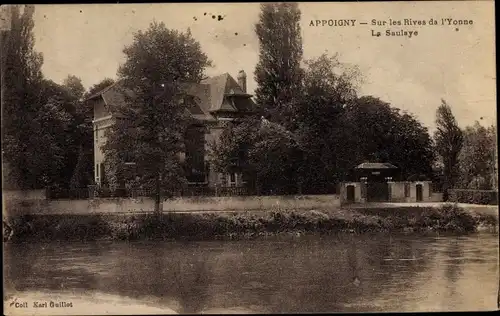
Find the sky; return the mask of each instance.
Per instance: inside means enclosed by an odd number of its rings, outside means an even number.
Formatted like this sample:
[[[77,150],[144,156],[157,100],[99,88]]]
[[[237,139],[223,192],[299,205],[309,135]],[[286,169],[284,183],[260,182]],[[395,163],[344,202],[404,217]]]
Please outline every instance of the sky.
[[[443,98],[450,104],[460,126],[464,127],[478,121],[485,125],[496,124],[496,91],[494,9],[494,1],[455,1],[417,2],[406,3],[398,2],[374,3],[300,3],[304,59],[316,58],[324,53],[332,55],[337,53],[341,62],[359,67],[363,79],[359,89],[360,95],[373,95],[402,110],[412,113],[426,126],[433,130],[436,110]],[[80,77],[87,88],[107,77],[116,78],[117,67],[124,62],[123,48],[132,42],[134,32],[147,29],[153,20],[165,23],[167,27],[184,31],[189,27],[194,38],[200,42],[202,49],[215,65],[206,71],[208,76],[227,72],[235,77],[240,69],[247,73],[247,89],[251,94],[257,86],[252,76],[258,60],[259,43],[254,31],[260,10],[259,3],[210,3],[192,3],[187,4],[96,4],[74,5],[37,5],[35,12],[35,49],[44,55],[43,73],[48,78],[60,83],[70,74]],[[426,26],[371,26],[373,20],[382,21],[411,19],[427,21]],[[440,25],[442,18],[473,21],[473,25]],[[399,31],[418,31],[417,36],[385,36],[386,30]],[[333,20],[355,20],[355,26],[329,26]],[[437,20],[439,25],[427,25],[430,18]],[[328,22],[323,26],[315,26],[316,20]],[[382,36],[372,36],[372,32],[380,31]]]

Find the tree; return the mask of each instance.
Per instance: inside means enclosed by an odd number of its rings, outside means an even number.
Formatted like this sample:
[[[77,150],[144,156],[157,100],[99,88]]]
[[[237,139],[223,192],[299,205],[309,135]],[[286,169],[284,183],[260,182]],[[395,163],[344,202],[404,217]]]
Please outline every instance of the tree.
[[[283,125],[287,128],[294,128],[294,110],[297,101],[296,96],[300,95],[303,73],[300,64],[303,55],[300,25],[300,18],[301,14],[297,3],[267,3],[261,5],[259,21],[254,28],[259,39],[260,46],[259,51],[259,61],[255,70],[255,79],[257,83],[256,93],[256,103],[265,117],[272,121]]]
[[[339,62],[337,55],[331,57],[324,54],[319,57],[305,62],[304,91],[296,111],[297,135],[300,139],[301,147],[304,151],[304,161],[301,167],[304,186],[318,192],[331,192],[337,181],[341,179],[345,170],[350,167],[347,163],[352,163],[347,151],[349,147],[347,142],[350,136],[344,132],[346,127],[343,120],[346,104],[352,102],[356,97],[357,85],[361,78],[356,67],[349,67]]]
[[[63,86],[68,89],[73,96],[78,100],[82,98],[85,92],[85,89],[81,81],[81,79],[73,75],[68,75],[68,76],[63,82]]]
[[[257,186],[259,194],[284,194],[297,193],[299,182],[298,173],[302,152],[295,135],[280,125],[264,119],[260,120],[254,117],[249,117],[242,122],[236,123],[229,123],[223,131],[219,142],[212,145],[212,161],[216,171],[225,173],[232,172],[235,167],[242,171],[252,187]]]
[[[199,43],[192,38],[190,32],[184,33],[167,29],[163,23],[152,22],[146,32],[140,31],[135,34],[133,43],[123,49],[126,59],[125,63],[120,66],[118,73],[126,98],[126,104],[116,108],[116,121],[110,130],[104,150],[106,156],[105,163],[106,173],[111,176],[112,184],[116,185],[121,181],[120,174],[125,168],[125,162],[135,162],[139,177],[138,185],[155,189],[156,195],[155,211],[159,211],[160,203],[160,188],[179,184],[185,181],[179,154],[183,149],[184,140],[183,136],[189,122],[189,115],[181,100],[185,97],[182,88],[183,83],[199,82],[202,78],[204,69],[211,64],[207,57],[201,50]]]
[[[45,180],[44,183],[49,186],[64,187],[68,187],[78,159],[80,142],[85,141],[85,137],[83,133],[79,128],[80,120],[78,112],[79,103],[75,96],[65,87],[57,84],[50,80],[43,80],[42,85],[41,94],[46,101],[42,104],[40,112],[33,124],[44,130],[42,133],[48,141],[47,147],[51,150],[42,150],[37,153],[40,163],[44,162],[48,164],[40,170],[44,173]]]
[[[17,188],[36,188],[44,186],[44,170],[48,169],[48,164],[54,163],[53,167],[57,167],[57,161],[47,158],[50,153],[58,153],[58,149],[47,134],[46,126],[41,125],[40,115],[43,111],[42,106],[46,101],[41,93],[43,77],[41,71],[43,60],[42,55],[34,50],[35,39],[33,33],[34,21],[33,23],[34,5],[22,6],[13,5],[6,8],[10,16],[11,27],[2,40],[2,69],[4,77],[2,81],[2,130],[3,158],[6,165],[4,176],[6,186]]]
[[[458,185],[463,188],[480,189],[488,190],[495,188],[496,178],[496,130],[494,126],[486,128],[476,121],[474,125],[466,127],[463,132],[464,136],[463,145],[459,155],[459,174]]]
[[[89,89],[85,94],[85,98],[89,97],[95,94],[112,85],[115,83],[115,80],[110,78],[105,78],[98,83],[93,85]]]
[[[74,169],[72,177],[70,181],[70,188],[75,189],[79,188],[83,188],[91,184],[93,176],[92,172],[93,168],[93,159],[92,152],[85,148],[83,144],[80,146],[79,153],[77,163]]]
[[[83,188],[92,183],[93,175],[93,136],[92,129],[93,109],[85,100],[91,96],[114,84],[115,80],[108,78],[104,79],[90,87],[88,91],[81,92],[83,87],[79,78],[70,75],[65,82],[66,86],[73,95],[81,101],[78,101],[75,115],[75,119],[78,150],[77,162],[71,177],[70,187],[75,188]]]
[[[437,129],[434,136],[437,151],[443,161],[444,191],[444,198],[447,199],[447,189],[451,188],[456,184],[457,176],[457,169],[458,159],[463,143],[463,133],[459,127],[449,105],[447,104],[445,100],[442,100],[442,104],[438,108],[436,114],[436,123]]]
[[[350,168],[365,161],[389,162],[399,167],[404,178],[423,175],[429,177],[432,173],[432,166],[434,159],[432,141],[427,129],[415,118],[411,114],[403,112],[380,99],[369,96],[364,96],[351,102],[346,106],[343,121],[344,126],[343,131],[348,135],[348,143],[343,159],[350,159]]]

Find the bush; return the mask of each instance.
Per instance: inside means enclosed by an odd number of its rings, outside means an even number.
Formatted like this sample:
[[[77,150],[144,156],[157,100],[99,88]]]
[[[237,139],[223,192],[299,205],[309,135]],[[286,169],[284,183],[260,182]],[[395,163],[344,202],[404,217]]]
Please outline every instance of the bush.
[[[8,224],[13,233],[7,232],[13,241],[40,240],[93,240],[102,239],[125,240],[157,240],[186,239],[207,240],[225,238],[243,238],[281,234],[303,235],[301,233],[312,233],[327,234],[341,232],[357,233],[372,232],[441,231],[466,233],[475,231],[478,224],[497,226],[496,219],[483,216],[476,216],[455,205],[447,205],[438,209],[429,207],[390,209],[335,210],[329,211],[303,211],[289,210],[261,212],[208,213],[173,213],[129,215],[99,215],[95,214],[81,215],[24,215],[10,218]]]
[[[451,202],[460,203],[476,204],[485,205],[498,205],[498,191],[490,190],[481,190],[459,189],[452,189],[448,190],[449,195],[447,199]]]
[[[465,232],[473,232],[476,228],[476,221],[472,215],[463,209],[455,205],[446,205],[439,209],[438,211],[440,215],[438,222],[438,230],[444,231]]]

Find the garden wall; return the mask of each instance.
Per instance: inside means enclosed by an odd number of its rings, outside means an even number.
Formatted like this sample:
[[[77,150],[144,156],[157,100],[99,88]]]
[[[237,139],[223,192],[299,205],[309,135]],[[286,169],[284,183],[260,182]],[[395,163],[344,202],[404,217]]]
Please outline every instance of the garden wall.
[[[213,211],[236,210],[252,210],[293,209],[320,209],[340,207],[339,195],[305,195],[303,196],[250,196],[228,197],[186,197],[170,199],[163,202],[163,211]],[[39,214],[81,214],[104,213],[132,213],[151,212],[154,208],[154,201],[149,198],[102,198],[90,200],[63,200],[9,199],[4,205],[4,215]]]

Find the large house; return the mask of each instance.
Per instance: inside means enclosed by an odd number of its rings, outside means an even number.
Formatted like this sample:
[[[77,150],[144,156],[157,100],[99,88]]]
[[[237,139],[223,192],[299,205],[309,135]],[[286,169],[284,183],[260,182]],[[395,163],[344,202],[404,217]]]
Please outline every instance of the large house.
[[[198,83],[188,83],[183,86],[186,96],[183,101],[192,116],[194,123],[187,128],[185,152],[180,154],[186,165],[186,175],[189,183],[208,186],[241,186],[245,183],[242,174],[238,172],[223,174],[216,173],[208,163],[208,156],[210,143],[218,140],[224,127],[224,122],[235,120],[255,112],[255,105],[250,95],[246,91],[246,75],[243,70],[238,73],[237,81],[227,73],[205,79]],[[94,110],[93,126],[94,130],[94,176],[96,185],[102,185],[105,180],[104,167],[104,153],[101,146],[106,142],[106,130],[111,127],[116,118],[112,109],[125,103],[124,90],[120,88],[118,82],[89,97],[87,101]]]

